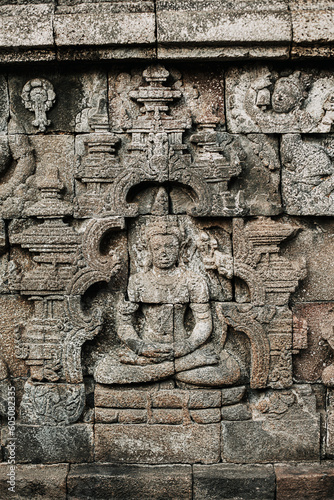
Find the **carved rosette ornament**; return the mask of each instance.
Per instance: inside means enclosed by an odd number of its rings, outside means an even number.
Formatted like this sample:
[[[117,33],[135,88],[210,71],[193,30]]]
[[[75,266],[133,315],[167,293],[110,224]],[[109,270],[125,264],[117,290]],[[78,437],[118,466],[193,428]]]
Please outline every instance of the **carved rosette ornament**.
[[[52,84],[48,80],[40,78],[29,80],[23,87],[21,96],[24,106],[29,110],[35,113],[35,118],[32,122],[33,126],[38,128],[39,132],[45,132],[47,127],[52,123],[47,118],[46,112],[52,108],[56,99],[56,95]]]

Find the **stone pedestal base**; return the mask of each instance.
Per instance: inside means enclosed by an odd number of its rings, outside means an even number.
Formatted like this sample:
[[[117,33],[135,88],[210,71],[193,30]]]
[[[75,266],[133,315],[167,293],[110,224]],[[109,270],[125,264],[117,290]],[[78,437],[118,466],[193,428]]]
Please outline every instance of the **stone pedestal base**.
[[[114,498],[118,500],[235,500],[301,500],[332,500],[334,488],[334,463],[325,462],[321,464],[300,465],[244,465],[228,464],[200,465],[153,465],[80,464],[32,465],[24,464],[18,465],[16,470],[15,493],[8,491],[8,464],[0,464],[0,499],[5,499],[68,500],[89,500]]]

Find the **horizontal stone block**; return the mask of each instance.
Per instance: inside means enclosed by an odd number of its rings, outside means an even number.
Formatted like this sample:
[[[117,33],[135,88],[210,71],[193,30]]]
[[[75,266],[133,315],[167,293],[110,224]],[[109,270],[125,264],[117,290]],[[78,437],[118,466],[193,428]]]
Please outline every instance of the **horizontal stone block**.
[[[88,424],[76,424],[69,426],[61,426],[57,427],[43,426],[16,425],[16,459],[18,463],[23,463],[28,462],[33,463],[84,462],[89,462],[93,460],[93,426]],[[3,442],[5,458],[8,454],[6,437],[6,432],[3,432]]]
[[[113,390],[104,385],[97,384],[95,390],[95,404],[97,407],[118,408],[141,408],[143,409],[147,407],[148,395],[149,393],[147,391],[125,390]]]
[[[276,59],[289,59],[290,54],[288,46],[271,46],[267,44],[266,46],[248,45],[237,45],[235,44],[223,46],[214,46],[202,44],[195,45],[187,44],[178,46],[173,44],[169,45],[160,44],[157,48],[157,59],[174,59],[197,60],[201,59],[205,61],[211,60],[215,61],[220,60],[226,61],[230,60],[257,59],[261,58]]]
[[[277,391],[266,391],[265,393],[251,392],[249,396],[253,420],[239,421],[222,421],[222,457],[224,461],[239,463],[264,463],[282,461],[312,461],[320,459],[320,418],[316,410],[316,398],[310,386],[304,385],[295,385],[291,390]]]
[[[147,412],[146,410],[136,409],[132,409],[127,410],[119,410],[118,413],[118,419],[119,423],[129,424],[136,423],[146,423],[147,419]]]
[[[193,500],[232,500],[236,499],[241,500],[273,500],[275,495],[275,478],[274,471],[272,466],[219,464],[215,465],[193,465]]]
[[[108,423],[114,423],[118,422],[118,410],[113,409],[109,408],[104,408],[96,407],[95,410],[95,422]]]
[[[293,44],[310,44],[314,45],[318,43],[323,44],[328,44],[334,40],[334,5],[331,0],[327,0],[318,2],[317,0],[311,0],[300,2],[300,0],[289,0],[289,6],[291,13],[293,36]]]
[[[222,459],[230,462],[241,463],[266,463],[276,461],[305,461],[318,460],[320,456],[319,441],[320,443],[320,421],[316,424],[311,425],[308,421],[303,422],[285,423],[276,432],[258,422],[249,421],[234,421],[222,423]]]
[[[189,408],[194,409],[199,409],[212,408],[219,407],[221,403],[221,391],[191,391],[189,394]]]
[[[54,43],[53,36],[53,28],[52,23],[53,9],[53,5],[7,5],[0,7],[0,49],[5,48],[27,48],[52,47]]]
[[[159,466],[134,466],[129,465],[115,466],[106,464],[102,465],[91,464],[89,465],[74,465],[69,473],[67,487],[68,500],[76,500],[80,498],[87,500],[94,500],[97,498],[114,498],[127,500],[148,499],[152,500],[167,499],[190,500],[192,497],[192,475],[191,466],[187,465]]]
[[[191,419],[195,422],[199,424],[206,424],[220,422],[221,418],[220,409],[218,408],[208,408],[210,409],[191,410],[190,413]]]
[[[193,424],[184,426],[180,425],[166,425],[162,424],[150,425],[121,425],[95,424],[95,460],[103,462],[148,463],[193,463],[197,462],[208,463],[214,463],[219,461],[220,447],[220,424],[201,425]]]
[[[232,421],[247,420],[251,419],[251,413],[247,405],[241,404],[235,404],[237,405],[226,406],[228,407],[223,407],[221,411],[221,416],[222,420]]]
[[[154,409],[152,412],[152,422],[156,424],[171,424],[173,425],[182,424],[183,422],[184,415],[182,410],[180,409]]]
[[[57,61],[91,61],[96,62],[96,60],[102,61],[115,60],[121,59],[120,60],[147,59],[152,60],[156,59],[156,50],[154,46],[134,46],[130,45],[106,46],[100,46],[80,47],[80,50],[77,45],[69,47],[63,46],[57,48]]]
[[[334,498],[334,464],[325,462],[321,464],[303,465],[297,465],[275,466],[277,488],[276,497],[277,500],[298,500],[302,497],[305,500],[329,500]]]
[[[150,394],[151,399],[153,408],[183,408],[185,401],[185,394],[183,391],[163,390],[161,391],[155,391]]]
[[[9,478],[10,466],[6,463],[0,465],[0,499],[6,500],[10,498],[14,500],[30,499],[39,500],[45,499],[62,500],[66,499],[66,481],[69,468],[69,464],[43,465],[24,465],[18,464],[15,469],[15,492],[7,490],[10,485],[8,482]]]
[[[222,405],[232,405],[242,400],[245,395],[246,390],[245,386],[239,386],[241,387],[237,387],[225,389],[222,390]]]
[[[54,20],[55,42],[57,46],[86,45],[92,46],[137,44],[144,45],[153,44],[155,41],[155,26],[154,5],[152,1],[148,0],[143,2],[109,3],[105,2],[96,4],[91,3],[78,5],[73,7],[62,6],[57,9]]]
[[[229,5],[219,1],[212,2],[161,0],[157,2],[157,42],[165,47],[169,44],[186,44],[205,43],[218,45],[233,44],[255,44],[261,43],[266,44],[263,48],[265,54],[268,46],[277,45],[289,46],[291,38],[291,23],[286,1],[279,0],[269,3],[261,0],[254,2],[235,2]]]
[[[293,44],[291,48],[290,56],[293,60],[301,58],[309,58],[309,59],[317,57],[318,58],[328,58],[333,57],[334,51],[332,44],[325,45],[321,45],[319,42],[315,44],[307,45],[299,45]]]

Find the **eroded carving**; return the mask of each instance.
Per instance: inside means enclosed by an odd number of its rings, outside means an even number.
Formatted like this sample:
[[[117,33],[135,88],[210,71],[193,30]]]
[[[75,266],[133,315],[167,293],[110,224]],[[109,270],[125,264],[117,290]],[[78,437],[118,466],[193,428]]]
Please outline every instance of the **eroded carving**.
[[[286,134],[282,136],[281,149],[281,155],[283,164],[282,175],[282,189],[283,199],[288,213],[299,215],[334,215],[334,198],[333,194],[334,188],[334,142],[331,136],[321,140],[304,140],[300,134]]]
[[[322,328],[322,337],[326,340],[333,351],[334,351],[334,329],[333,325],[334,323],[333,310],[330,309],[330,313],[327,317],[323,319],[321,326]],[[334,362],[328,366],[323,370],[322,375],[322,379],[324,384],[329,387],[334,387]]]
[[[0,415],[4,417],[8,417],[7,411],[8,409],[8,402],[9,390],[11,386],[9,377],[9,373],[7,365],[3,357],[0,357]]]
[[[34,190],[32,186],[32,180],[35,169],[35,161],[33,149],[27,136],[22,133],[18,134],[1,137],[0,162],[1,162],[0,171],[0,212],[3,217],[16,217],[20,216],[25,205]]]
[[[242,281],[237,281],[235,290],[237,305],[226,313],[232,324],[238,325],[241,330],[251,329],[250,337],[252,346],[254,386],[266,384],[276,388],[289,387],[292,383],[292,313],[288,306],[288,301],[291,293],[296,289],[298,282],[306,276],[305,261],[292,262],[279,255],[279,244],[287,238],[294,234],[297,228],[289,224],[278,223],[266,218],[260,218],[245,225],[241,219],[235,219],[233,235],[234,243],[234,274]],[[260,365],[255,361],[261,359]]]
[[[84,407],[85,392],[82,383],[81,348],[85,341],[94,337],[99,331],[102,323],[100,310],[91,315],[84,314],[81,305],[81,297],[91,284],[108,279],[118,271],[119,256],[114,257],[110,251],[107,258],[100,254],[100,243],[105,234],[112,229],[122,227],[122,221],[117,218],[91,222],[84,231],[83,236],[64,221],[64,217],[73,213],[73,207],[62,199],[62,184],[56,171],[51,170],[45,177],[38,180],[40,194],[37,202],[27,207],[26,214],[41,220],[39,224],[34,223],[22,228],[20,221],[12,222],[10,230],[10,244],[18,244],[33,254],[34,266],[27,272],[13,272],[16,276],[11,279],[11,286],[34,302],[34,316],[24,325],[19,325],[16,331],[16,355],[24,360],[30,369],[30,380],[27,384],[21,410],[22,419],[30,423],[69,423],[78,419]],[[51,402],[54,407],[50,409]]]
[[[38,384],[27,381],[25,385],[25,390],[20,408],[20,415],[24,422],[32,424],[55,425],[68,425],[78,420],[82,413],[85,403],[85,389],[83,385],[79,384]]]

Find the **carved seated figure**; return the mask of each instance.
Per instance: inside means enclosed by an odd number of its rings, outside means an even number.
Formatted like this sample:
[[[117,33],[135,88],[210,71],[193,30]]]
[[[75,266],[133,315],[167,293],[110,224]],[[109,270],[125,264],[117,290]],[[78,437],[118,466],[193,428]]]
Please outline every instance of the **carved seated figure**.
[[[223,349],[218,353],[210,339],[213,328],[207,283],[201,275],[187,269],[180,264],[180,251],[182,243],[181,233],[176,220],[170,217],[160,217],[146,229],[147,241],[152,260],[151,267],[146,271],[135,274],[130,277],[128,287],[128,302],[120,303],[117,315],[117,334],[125,345],[107,354],[96,366],[95,378],[98,383],[115,384],[138,383],[160,380],[174,375],[177,381],[198,386],[221,386],[235,384],[240,378],[240,368],[235,359]],[[194,324],[191,332],[185,327],[185,316],[188,306],[192,312]],[[138,309],[143,313],[145,323],[140,328],[140,321],[136,318]]]

